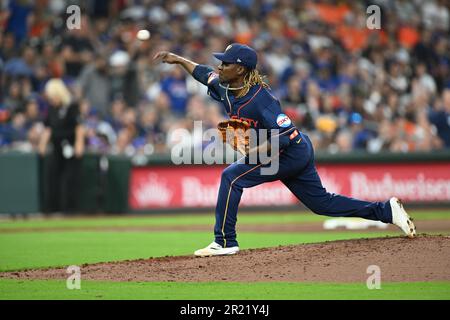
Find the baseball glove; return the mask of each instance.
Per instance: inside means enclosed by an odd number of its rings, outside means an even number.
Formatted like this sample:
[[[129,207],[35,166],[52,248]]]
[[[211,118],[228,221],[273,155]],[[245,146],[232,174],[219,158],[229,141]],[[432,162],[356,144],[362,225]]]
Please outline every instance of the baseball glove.
[[[250,125],[245,121],[240,120],[236,119],[231,119],[229,120],[220,122],[217,127],[220,133],[221,133],[222,141],[231,145],[235,151],[238,151],[244,155],[247,155],[249,150],[249,131]]]

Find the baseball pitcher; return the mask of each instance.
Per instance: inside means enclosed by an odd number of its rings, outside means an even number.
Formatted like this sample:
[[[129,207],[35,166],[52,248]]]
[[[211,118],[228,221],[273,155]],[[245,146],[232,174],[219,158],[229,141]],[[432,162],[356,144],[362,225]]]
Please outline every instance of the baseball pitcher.
[[[222,174],[215,214],[216,220],[214,230],[215,240],[205,248],[195,251],[195,256],[231,255],[239,252],[236,231],[237,212],[243,189],[253,187],[263,183],[279,180],[305,205],[316,214],[334,217],[358,217],[395,224],[410,238],[416,236],[416,228],[399,199],[393,197],[384,202],[369,202],[327,192],[322,184],[314,163],[314,150],[309,137],[295,126],[287,115],[283,113],[279,101],[272,95],[269,87],[257,70],[257,53],[251,47],[234,42],[222,53],[212,54],[221,62],[216,73],[212,67],[198,64],[176,54],[164,51],[156,54],[154,59],[160,59],[165,63],[180,65],[198,81],[207,86],[208,95],[223,105],[231,120],[217,125],[224,141],[231,144],[234,149],[244,154],[243,158],[227,167]],[[269,152],[274,149],[270,142],[272,137],[260,143],[254,148],[249,148],[249,140],[246,132],[249,128],[257,130],[264,129],[277,129],[267,132],[276,132],[276,139],[279,143],[276,154]],[[269,176],[261,171],[270,164],[266,162],[254,163],[247,161],[250,156],[261,151],[266,152],[278,162],[278,172]]]

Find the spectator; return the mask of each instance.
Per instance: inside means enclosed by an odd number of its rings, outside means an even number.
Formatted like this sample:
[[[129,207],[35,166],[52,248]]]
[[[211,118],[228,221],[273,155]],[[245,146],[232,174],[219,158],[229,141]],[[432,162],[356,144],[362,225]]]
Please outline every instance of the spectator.
[[[168,96],[170,100],[171,110],[180,117],[186,113],[186,106],[188,101],[189,95],[187,89],[185,76],[183,72],[180,68],[171,68],[170,74],[162,80],[161,85],[162,92],[164,92]]]
[[[148,106],[143,112],[143,115],[140,119],[140,127],[141,131],[140,135],[145,138],[147,143],[152,146],[151,147],[154,153],[161,153],[161,150],[165,150],[164,142],[166,137],[162,126],[161,120],[157,113],[156,109],[152,106]]]
[[[112,102],[111,110],[110,114],[106,117],[106,121],[109,123],[116,133],[118,133],[122,128],[122,120],[126,107],[125,102],[121,99],[117,99]]]
[[[352,146],[354,150],[366,150],[369,140],[373,137],[373,133],[371,131],[364,127],[363,123],[363,119],[359,113],[353,113],[349,119],[350,125],[350,129],[353,135],[353,142]]]
[[[28,18],[32,11],[33,7],[33,1],[27,0],[10,0],[8,8],[9,14],[8,22],[6,28],[6,32],[10,32],[14,35],[16,44],[20,44],[21,42],[25,40],[28,34],[29,26]]]
[[[436,107],[432,110],[431,110],[429,114],[429,118],[430,122],[434,125],[437,131],[437,134],[447,148],[450,148],[450,89],[446,89],[442,94],[442,98],[436,102]]]
[[[25,100],[22,93],[19,81],[14,81],[10,84],[9,88],[8,93],[4,102],[5,108],[13,112],[20,109],[22,106]]]
[[[420,86],[424,88],[429,94],[435,94],[436,92],[436,84],[433,78],[430,74],[427,73],[427,68],[425,64],[421,63],[416,66],[416,78]]]
[[[85,65],[92,61],[94,48],[91,40],[88,35],[90,28],[86,15],[82,15],[81,20],[81,29],[76,28],[69,30],[63,39],[61,46],[61,53],[65,66],[65,76],[74,81],[79,75],[84,65]]]
[[[41,122],[41,117],[39,112],[39,108],[37,100],[30,98],[26,103],[25,105],[24,112],[26,119],[26,128],[29,129],[37,122]]]
[[[16,47],[16,41],[13,33],[9,32],[2,35],[2,39],[0,50],[0,57],[1,57],[3,61],[7,61],[11,59],[12,58],[17,57],[19,50],[17,45]]]
[[[352,136],[353,137],[352,133],[348,130],[344,130],[339,132],[336,138],[336,145],[337,149],[333,151],[334,150],[329,150],[333,153],[348,153],[352,151],[353,140]]]
[[[134,65],[130,61],[130,57],[128,53],[124,51],[116,51],[111,56],[109,61],[111,69],[110,70],[110,74],[111,92],[113,96],[113,99],[123,99],[128,107],[137,107],[139,96],[139,91],[137,75]]]
[[[101,116],[105,116],[110,112],[109,108],[111,95],[111,81],[108,72],[108,66],[106,58],[101,55],[97,55],[94,62],[84,67],[78,80],[79,97],[87,99],[94,109],[99,112]]]
[[[120,154],[124,153],[130,155],[134,154],[135,147],[133,143],[136,138],[138,138],[138,134],[139,130],[138,129],[136,115],[136,111],[131,108],[127,108],[124,112],[122,119],[122,127],[119,132],[117,137],[116,152]]]
[[[7,128],[6,133],[6,139],[9,143],[10,144],[14,144],[23,141],[27,140],[26,118],[23,112],[19,111],[18,111],[14,113],[13,112],[11,123],[9,127]]]

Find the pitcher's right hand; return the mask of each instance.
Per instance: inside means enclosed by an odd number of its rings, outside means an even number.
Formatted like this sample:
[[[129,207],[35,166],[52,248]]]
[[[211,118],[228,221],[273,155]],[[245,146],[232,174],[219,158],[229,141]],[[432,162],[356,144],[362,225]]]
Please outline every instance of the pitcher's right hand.
[[[154,57],[153,58],[154,60],[161,59],[162,59],[162,62],[170,64],[175,64],[180,62],[180,57],[177,55],[167,51],[161,51],[157,53],[156,53]]]

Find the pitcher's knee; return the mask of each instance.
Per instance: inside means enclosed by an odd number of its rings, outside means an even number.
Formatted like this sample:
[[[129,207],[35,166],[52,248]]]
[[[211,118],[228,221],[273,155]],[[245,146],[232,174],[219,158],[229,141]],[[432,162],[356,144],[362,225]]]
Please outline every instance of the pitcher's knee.
[[[229,166],[222,172],[221,179],[223,181],[231,183],[238,175],[238,173],[234,166]]]

